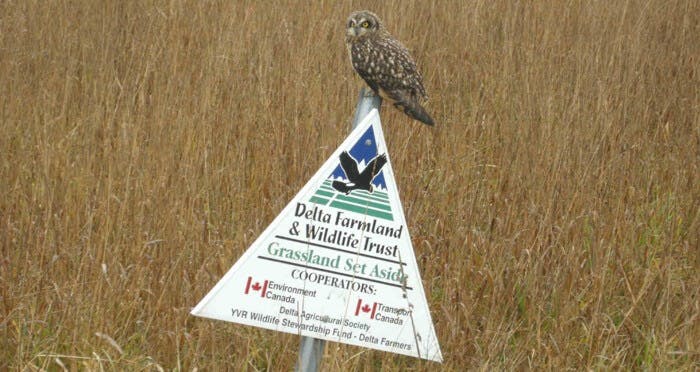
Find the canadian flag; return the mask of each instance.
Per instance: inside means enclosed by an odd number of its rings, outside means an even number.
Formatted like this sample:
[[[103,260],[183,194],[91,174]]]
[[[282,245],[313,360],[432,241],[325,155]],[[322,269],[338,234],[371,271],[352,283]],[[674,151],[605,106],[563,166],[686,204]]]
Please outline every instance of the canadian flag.
[[[244,293],[248,295],[251,290],[254,291],[260,291],[260,296],[264,298],[267,291],[267,289],[269,280],[264,280],[261,286],[261,283],[257,281],[253,283],[253,278],[249,276],[247,280],[245,289]]]
[[[363,305],[362,299],[358,299],[357,305],[356,307],[355,316],[359,316],[361,312],[364,313],[370,313],[370,319],[374,319],[376,312],[378,304],[378,303],[374,302],[370,307],[370,303],[366,303]]]

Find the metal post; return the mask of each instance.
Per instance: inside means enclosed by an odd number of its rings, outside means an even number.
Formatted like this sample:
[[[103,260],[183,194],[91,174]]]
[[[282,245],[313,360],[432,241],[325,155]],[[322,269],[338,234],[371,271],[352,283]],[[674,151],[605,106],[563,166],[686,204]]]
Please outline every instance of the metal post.
[[[363,87],[360,91],[358,100],[352,125],[352,129],[355,129],[362,119],[373,109],[379,110],[382,102],[382,98],[374,93],[370,88]]]
[[[325,340],[302,336],[301,338],[299,355],[295,370],[299,372],[318,372],[325,345]],[[360,91],[358,102],[355,112],[351,130],[356,128],[360,121],[365,118],[370,111],[375,108],[379,110],[382,101],[381,97],[377,95],[370,89],[363,87]]]

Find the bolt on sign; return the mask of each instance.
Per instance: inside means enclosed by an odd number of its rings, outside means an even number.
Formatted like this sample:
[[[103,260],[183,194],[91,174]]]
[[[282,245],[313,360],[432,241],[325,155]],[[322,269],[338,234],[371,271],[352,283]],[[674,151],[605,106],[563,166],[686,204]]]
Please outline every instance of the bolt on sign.
[[[360,346],[442,362],[442,356],[427,303],[383,134],[379,114],[375,108],[364,119],[254,243],[192,311],[193,315],[243,324],[310,337]]]

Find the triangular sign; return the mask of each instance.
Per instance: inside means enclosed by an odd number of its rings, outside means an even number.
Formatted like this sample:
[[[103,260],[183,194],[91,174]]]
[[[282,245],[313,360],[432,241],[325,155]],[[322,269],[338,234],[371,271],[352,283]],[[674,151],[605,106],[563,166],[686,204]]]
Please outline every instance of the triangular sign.
[[[192,311],[193,315],[233,322],[284,332],[387,351],[442,362],[442,356],[428,307],[387,150],[378,113],[375,109],[362,121],[312,178],[226,274]]]

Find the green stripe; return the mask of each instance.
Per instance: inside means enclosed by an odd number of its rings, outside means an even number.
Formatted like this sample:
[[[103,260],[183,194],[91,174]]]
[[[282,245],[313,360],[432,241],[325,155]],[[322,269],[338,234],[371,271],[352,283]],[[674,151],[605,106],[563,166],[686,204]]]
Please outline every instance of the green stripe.
[[[384,198],[362,191],[364,192],[355,192],[355,196],[358,197],[363,197],[372,200],[376,200],[374,201],[389,203],[389,199],[388,198]]]
[[[391,213],[388,213],[354,205],[335,200],[330,205],[330,206],[362,214],[385,219],[388,220],[393,221],[393,217]]]
[[[338,195],[335,200],[340,200],[353,203],[362,206],[366,206],[391,212],[391,207],[387,204],[382,204],[369,201],[350,196]]]
[[[317,190],[315,194],[318,196],[324,196],[330,198],[332,198],[334,195],[334,193],[319,189],[320,190]]]
[[[327,204],[329,200],[324,198],[321,198],[316,196],[312,196],[310,199],[310,201],[314,203],[323,205],[327,205]]]

